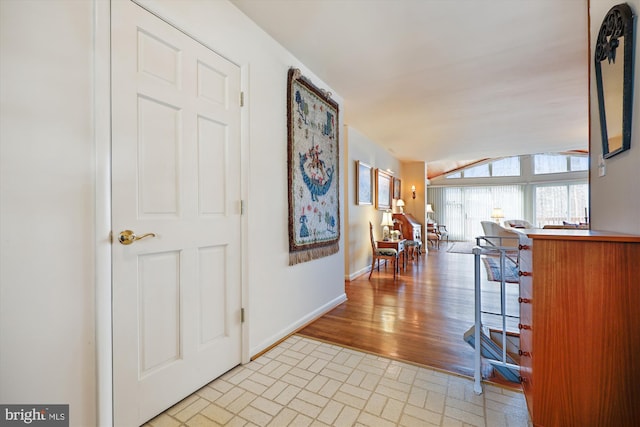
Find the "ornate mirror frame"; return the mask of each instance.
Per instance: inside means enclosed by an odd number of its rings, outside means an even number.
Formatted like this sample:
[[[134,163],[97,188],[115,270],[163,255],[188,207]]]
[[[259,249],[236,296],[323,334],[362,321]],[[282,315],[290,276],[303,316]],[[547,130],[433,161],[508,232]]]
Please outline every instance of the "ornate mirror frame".
[[[630,149],[631,135],[632,105],[634,26],[634,16],[630,7],[626,3],[613,6],[606,15],[599,30],[595,48],[595,70],[602,139],[603,157],[608,158]],[[622,43],[622,49],[618,49]]]

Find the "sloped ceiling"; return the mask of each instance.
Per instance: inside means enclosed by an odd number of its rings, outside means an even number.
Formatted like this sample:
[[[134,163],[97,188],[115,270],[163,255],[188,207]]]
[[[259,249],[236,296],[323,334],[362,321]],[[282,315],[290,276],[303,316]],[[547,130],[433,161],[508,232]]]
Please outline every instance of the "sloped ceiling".
[[[588,148],[588,72],[589,68],[587,0],[230,0],[240,9],[343,97],[345,121],[403,161],[443,162]]]

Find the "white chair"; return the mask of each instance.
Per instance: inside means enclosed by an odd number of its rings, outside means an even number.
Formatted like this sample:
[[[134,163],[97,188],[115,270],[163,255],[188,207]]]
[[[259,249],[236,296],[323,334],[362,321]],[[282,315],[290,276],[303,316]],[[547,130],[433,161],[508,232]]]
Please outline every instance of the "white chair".
[[[507,226],[513,228],[518,228],[529,229],[536,228],[531,223],[525,220],[511,219],[513,220],[505,220],[504,223]]]
[[[518,248],[519,244],[519,236],[522,234],[514,229],[507,229],[492,221],[481,221],[482,228],[486,237],[485,241],[491,245],[505,247],[513,247]]]

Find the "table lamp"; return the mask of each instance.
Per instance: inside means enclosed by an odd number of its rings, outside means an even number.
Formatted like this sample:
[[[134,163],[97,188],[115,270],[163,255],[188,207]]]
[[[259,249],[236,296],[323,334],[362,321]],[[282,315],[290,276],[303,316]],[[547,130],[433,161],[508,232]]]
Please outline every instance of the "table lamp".
[[[403,213],[403,207],[405,206],[405,202],[401,199],[398,199],[396,203],[396,205],[401,213]]]
[[[500,223],[500,219],[504,218],[504,214],[501,208],[493,208],[493,210],[491,216],[495,221],[495,222],[499,224]]]
[[[383,226],[383,240],[385,241],[389,241],[390,231],[389,227],[393,227],[393,220],[391,211],[387,211],[383,213],[382,219],[381,226]]]
[[[428,214],[435,213],[433,209],[431,204],[427,204],[426,207],[427,219],[427,223],[432,223],[433,221],[430,217],[430,215]]]

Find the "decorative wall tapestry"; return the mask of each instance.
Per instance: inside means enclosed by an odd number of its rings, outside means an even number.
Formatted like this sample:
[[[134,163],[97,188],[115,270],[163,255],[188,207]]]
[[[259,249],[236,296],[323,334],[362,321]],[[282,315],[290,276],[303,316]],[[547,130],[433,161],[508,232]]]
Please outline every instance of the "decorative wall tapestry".
[[[301,75],[299,69],[290,69],[288,75],[287,103],[288,140],[289,228],[289,266],[337,253],[340,235],[339,190],[338,104],[332,100],[329,92],[322,91]]]

